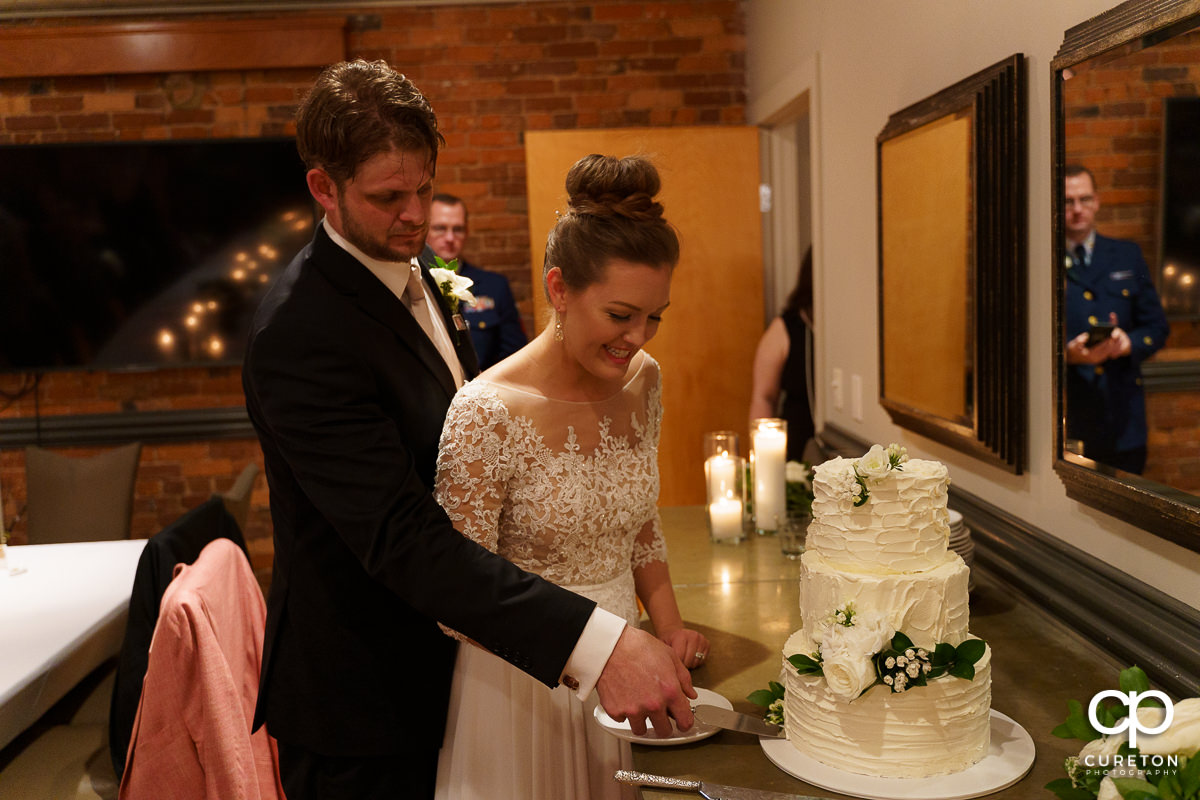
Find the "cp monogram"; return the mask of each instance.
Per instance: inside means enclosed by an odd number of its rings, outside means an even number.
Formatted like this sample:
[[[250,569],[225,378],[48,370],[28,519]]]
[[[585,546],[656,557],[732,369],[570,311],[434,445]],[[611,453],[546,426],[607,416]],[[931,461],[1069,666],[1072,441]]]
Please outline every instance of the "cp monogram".
[[[1117,734],[1129,728],[1129,746],[1136,749],[1137,732],[1154,735],[1165,731],[1169,726],[1173,718],[1173,703],[1166,694],[1158,690],[1150,690],[1143,692],[1132,691],[1127,693],[1116,690],[1105,690],[1095,695],[1088,706],[1088,718],[1092,725],[1099,731],[1105,734]],[[1101,724],[1096,713],[1099,702],[1106,697],[1111,697],[1126,705],[1130,711],[1129,715],[1121,719],[1112,727],[1107,727]],[[1162,702],[1165,710],[1163,721],[1156,727],[1147,727],[1140,722],[1137,713],[1137,708],[1141,698],[1154,698]]]

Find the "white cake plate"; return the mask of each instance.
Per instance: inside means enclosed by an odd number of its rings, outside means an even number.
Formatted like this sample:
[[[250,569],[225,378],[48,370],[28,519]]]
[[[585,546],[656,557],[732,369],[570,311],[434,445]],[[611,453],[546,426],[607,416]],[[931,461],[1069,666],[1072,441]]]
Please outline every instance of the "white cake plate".
[[[883,778],[850,773],[824,764],[800,752],[786,739],[760,738],[760,744],[768,759],[785,772],[817,787],[869,800],[964,800],[996,792],[1019,781],[1031,768],[1035,754],[1034,743],[1028,733],[1012,719],[995,710],[991,710],[989,751],[984,758],[966,770],[949,775],[920,778]]]

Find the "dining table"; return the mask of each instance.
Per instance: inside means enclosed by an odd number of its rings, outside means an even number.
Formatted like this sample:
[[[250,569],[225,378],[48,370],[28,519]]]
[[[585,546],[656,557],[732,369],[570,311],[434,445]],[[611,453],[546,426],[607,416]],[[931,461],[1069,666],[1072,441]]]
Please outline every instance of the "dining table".
[[[710,641],[710,653],[703,665],[690,673],[694,684],[726,698],[736,711],[761,716],[764,710],[747,699],[750,694],[781,678],[783,643],[801,624],[799,601],[800,561],[783,555],[777,536],[753,533],[737,544],[710,541],[703,506],[685,506],[660,509],[672,580],[685,625],[703,633]],[[1017,724],[1032,741],[1032,764],[1010,784],[987,795],[998,800],[1054,800],[1044,784],[1064,776],[1063,759],[1078,753],[1083,742],[1055,737],[1051,731],[1066,719],[1069,699],[1086,703],[1096,692],[1117,688],[1119,671],[1125,666],[981,569],[972,567],[970,632],[986,640],[992,649],[991,708]],[[815,784],[776,765],[755,735],[722,729],[709,737],[668,746],[633,743],[633,769],[644,773],[819,798],[914,796],[899,790],[894,794],[857,791],[852,777],[841,791]],[[642,800],[679,800],[696,794],[674,789],[641,788]],[[952,789],[942,794],[936,789],[923,797],[968,797],[977,795]]]
[[[9,744],[98,666],[120,652],[136,567],[147,539],[7,546],[0,572],[0,749]]]

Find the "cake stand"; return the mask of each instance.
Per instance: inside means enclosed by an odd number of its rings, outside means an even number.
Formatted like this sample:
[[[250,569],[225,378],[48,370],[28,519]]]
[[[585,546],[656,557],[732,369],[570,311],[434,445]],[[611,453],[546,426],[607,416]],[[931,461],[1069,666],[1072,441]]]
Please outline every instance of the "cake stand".
[[[1032,765],[1035,754],[1034,743],[1028,733],[1012,719],[997,711],[990,710],[990,748],[983,759],[965,770],[954,774],[921,778],[886,778],[854,774],[824,764],[796,750],[787,739],[760,738],[760,744],[768,759],[785,772],[817,787],[869,800],[963,800],[993,793],[1014,784],[1026,774]]]

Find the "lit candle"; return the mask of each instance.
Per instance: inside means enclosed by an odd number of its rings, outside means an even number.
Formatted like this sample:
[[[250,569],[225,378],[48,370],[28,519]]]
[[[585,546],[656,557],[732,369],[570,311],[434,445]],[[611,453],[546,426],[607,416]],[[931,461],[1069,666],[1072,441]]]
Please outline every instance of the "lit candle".
[[[752,434],[754,488],[754,511],[756,528],[761,531],[776,531],[786,517],[786,423],[780,420],[759,420]]]
[[[706,471],[708,478],[708,495],[709,499],[724,498],[741,492],[735,492],[735,481],[739,460],[725,453],[710,457],[706,461]]]
[[[743,505],[740,499],[734,499],[726,497],[709,504],[709,514],[711,538],[716,541],[739,541],[742,537],[742,531]]]

